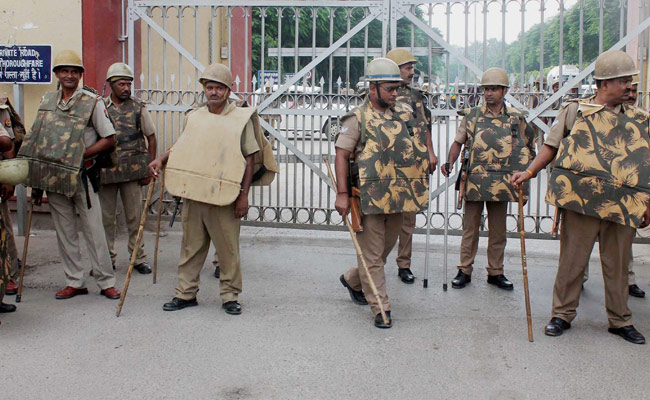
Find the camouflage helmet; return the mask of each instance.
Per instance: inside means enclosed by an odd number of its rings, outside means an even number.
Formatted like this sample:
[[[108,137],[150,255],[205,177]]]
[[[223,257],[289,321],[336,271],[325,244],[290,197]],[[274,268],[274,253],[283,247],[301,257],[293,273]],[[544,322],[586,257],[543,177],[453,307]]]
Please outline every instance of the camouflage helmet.
[[[363,79],[368,82],[384,82],[389,81],[398,82],[402,82],[401,73],[399,66],[395,62],[388,58],[376,58],[367,65]]]
[[[503,68],[494,67],[490,68],[483,73],[480,84],[482,86],[502,86],[508,88],[509,86],[509,81],[507,73]]]
[[[635,74],[634,76],[633,74],[631,85],[638,85],[640,82],[640,76],[639,74]]]
[[[22,184],[26,182],[29,170],[29,163],[27,159],[23,158],[16,158],[0,161],[0,183],[10,185]]]
[[[399,66],[409,63],[417,63],[418,61],[410,51],[406,49],[402,48],[396,48],[386,53],[386,58],[387,58],[395,62]]]
[[[108,67],[106,80],[112,82],[121,79],[127,79],[134,80],[134,75],[132,69],[126,64],[121,62],[113,63],[109,68]]]
[[[75,51],[71,50],[61,50],[55,57],[54,64],[52,69],[55,73],[57,68],[65,66],[75,67],[79,68],[83,73],[84,67],[81,58]]]
[[[218,63],[214,63],[205,68],[205,69],[202,73],[199,82],[205,85],[206,81],[212,81],[216,82],[221,83],[229,88],[232,86],[233,81],[232,74],[228,67],[222,64]]]
[[[608,50],[610,51],[603,52],[597,59],[595,63],[594,76],[595,80],[606,80],[635,75],[639,73],[639,71],[636,67],[633,59],[625,52],[618,50]]]

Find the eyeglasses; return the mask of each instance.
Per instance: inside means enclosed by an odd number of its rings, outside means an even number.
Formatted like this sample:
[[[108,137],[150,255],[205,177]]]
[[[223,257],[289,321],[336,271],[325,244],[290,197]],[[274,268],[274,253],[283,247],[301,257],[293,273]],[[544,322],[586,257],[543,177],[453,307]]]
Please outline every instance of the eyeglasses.
[[[381,88],[387,93],[398,92],[399,88],[399,86],[393,86],[389,87],[378,85]]]

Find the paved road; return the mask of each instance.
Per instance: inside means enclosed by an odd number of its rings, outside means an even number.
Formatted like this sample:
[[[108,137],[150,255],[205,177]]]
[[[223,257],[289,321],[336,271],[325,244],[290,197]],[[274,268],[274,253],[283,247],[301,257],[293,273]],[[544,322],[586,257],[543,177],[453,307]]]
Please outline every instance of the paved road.
[[[177,230],[162,238],[159,283],[153,286],[150,276],[134,275],[121,318],[114,315],[117,302],[104,299],[90,277],[90,294],[63,301],[54,299],[54,292],[65,284],[52,231],[38,231],[31,241],[30,266],[26,277],[27,287],[17,313],[1,315],[0,338],[0,373],[5,382],[2,398],[183,399],[415,399],[472,398],[483,399],[586,399],[645,398],[650,377],[647,346],[632,345],[608,333],[597,250],[592,258],[592,276],[586,287],[574,327],[559,339],[543,336],[543,326],[548,321],[559,241],[528,241],[529,264],[535,343],[527,341],[518,240],[509,240],[506,257],[506,274],[515,284],[515,292],[505,292],[485,284],[486,272],[478,267],[469,288],[442,292],[442,237],[433,238],[429,289],[423,289],[424,236],[416,237],[414,269],[419,281],[409,286],[398,281],[393,253],[388,264],[387,286],[393,305],[394,328],[385,331],[373,328],[370,310],[352,303],[337,278],[356,259],[351,243],[342,232],[318,232],[245,227],[242,239],[244,290],[241,300],[245,312],[240,316],[227,316],[220,307],[218,286],[207,263],[203,273],[198,307],[176,312],[162,312],[161,305],[172,297],[181,235]],[[650,338],[650,299],[629,299],[637,328]],[[638,282],[648,291],[650,251],[636,244]],[[450,280],[458,257],[458,238],[450,238]],[[123,282],[128,256],[119,254],[119,283]],[[482,238],[478,266],[485,264],[485,242]],[[146,232],[147,252],[153,252],[153,234]],[[127,248],[123,237],[119,248]]]

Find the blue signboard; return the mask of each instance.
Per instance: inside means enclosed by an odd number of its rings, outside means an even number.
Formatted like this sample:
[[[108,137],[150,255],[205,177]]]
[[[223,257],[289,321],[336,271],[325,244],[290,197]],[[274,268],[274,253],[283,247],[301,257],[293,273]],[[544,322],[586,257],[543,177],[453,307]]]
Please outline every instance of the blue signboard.
[[[264,71],[264,75],[262,76],[261,70],[258,70],[257,73],[258,84],[259,86],[264,85],[264,86],[269,85],[277,85],[278,81],[279,75],[277,70],[266,70]]]
[[[52,80],[52,70],[51,45],[0,45],[0,83],[39,84],[49,84]]]

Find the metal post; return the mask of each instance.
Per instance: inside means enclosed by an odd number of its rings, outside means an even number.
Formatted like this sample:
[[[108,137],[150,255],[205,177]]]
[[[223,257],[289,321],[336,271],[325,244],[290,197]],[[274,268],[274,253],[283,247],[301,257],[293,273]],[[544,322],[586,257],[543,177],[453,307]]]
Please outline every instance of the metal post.
[[[17,210],[16,211],[17,215],[18,235],[21,236],[25,236],[27,217],[26,189],[24,185],[16,185]],[[17,113],[24,119],[25,116],[24,111],[24,86],[21,84],[13,84],[13,93],[14,105]]]

